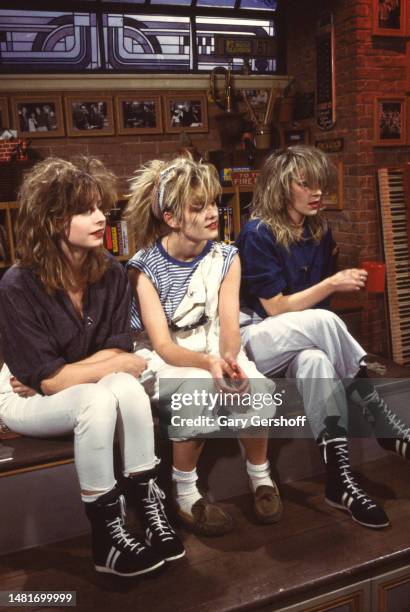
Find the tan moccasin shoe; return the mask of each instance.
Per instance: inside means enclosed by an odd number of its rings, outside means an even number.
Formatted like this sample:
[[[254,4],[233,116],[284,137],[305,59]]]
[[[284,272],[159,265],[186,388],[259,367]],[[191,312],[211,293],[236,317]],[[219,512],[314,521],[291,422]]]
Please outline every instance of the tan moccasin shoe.
[[[278,522],[281,519],[283,508],[279,492],[275,482],[273,486],[262,485],[257,488],[254,494],[254,508],[256,516],[259,522],[266,524]]]
[[[231,516],[224,511],[220,506],[210,503],[202,497],[194,503],[191,510],[192,514],[189,514],[177,508],[177,514],[183,524],[196,534],[206,536],[216,536],[223,535],[231,531],[234,525]]]

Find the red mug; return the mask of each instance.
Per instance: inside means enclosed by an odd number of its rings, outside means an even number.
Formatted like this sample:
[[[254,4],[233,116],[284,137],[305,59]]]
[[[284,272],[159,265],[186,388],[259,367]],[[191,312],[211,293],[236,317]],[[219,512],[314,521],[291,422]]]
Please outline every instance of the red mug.
[[[365,261],[360,264],[360,267],[368,272],[366,287],[369,293],[383,293],[385,289],[385,279],[386,267],[384,263],[373,261]]]

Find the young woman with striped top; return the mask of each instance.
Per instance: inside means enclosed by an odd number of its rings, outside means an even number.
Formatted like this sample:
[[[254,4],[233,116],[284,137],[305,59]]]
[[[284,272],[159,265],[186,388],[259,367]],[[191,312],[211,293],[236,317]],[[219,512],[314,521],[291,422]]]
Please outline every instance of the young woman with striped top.
[[[204,444],[204,436],[221,433],[217,414],[235,415],[235,409],[228,410],[220,405],[212,411],[203,394],[200,403],[176,412],[174,400],[196,392],[235,391],[242,395],[257,388],[272,391],[275,385],[262,376],[246,357],[241,347],[239,328],[239,300],[240,266],[236,248],[216,242],[218,235],[218,208],[216,202],[221,190],[216,170],[212,166],[181,157],[169,163],[155,160],[138,170],[133,181],[127,213],[128,219],[134,230],[137,243],[141,248],[128,263],[130,280],[135,290],[135,300],[132,312],[132,328],[145,333],[148,349],[141,353],[150,359],[149,366],[154,373],[159,393],[160,419],[173,443],[173,463],[172,474],[177,512],[182,522],[196,532],[205,535],[219,535],[232,530],[232,520],[222,508],[205,500],[198,491],[196,466]],[[267,431],[259,431],[257,437],[250,437],[247,428],[241,430],[233,417],[232,430],[225,435],[239,435],[247,458],[246,464],[257,518],[262,522],[274,522],[280,519],[281,507],[276,485],[271,480],[267,458]],[[193,417],[188,421],[180,418],[175,425],[174,414]],[[140,339],[142,344],[145,336],[141,332]]]

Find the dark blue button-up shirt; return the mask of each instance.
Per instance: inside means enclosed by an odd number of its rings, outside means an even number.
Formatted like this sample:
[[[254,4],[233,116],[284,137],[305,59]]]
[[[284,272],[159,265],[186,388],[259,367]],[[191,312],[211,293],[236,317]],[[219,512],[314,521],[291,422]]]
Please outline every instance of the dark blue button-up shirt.
[[[271,230],[257,218],[248,222],[241,231],[236,243],[239,250],[242,269],[241,296],[241,303],[255,312],[264,319],[267,315],[261,303],[260,298],[269,299],[274,297],[278,294],[290,295],[308,288],[334,273],[334,257],[333,252],[335,247],[330,228],[319,243],[315,242],[310,235],[308,225],[305,226],[303,236],[301,240],[291,245],[288,249],[278,244]],[[321,308],[327,308],[328,304],[326,300],[315,306]]]
[[[83,319],[76,312],[67,294],[61,291],[49,296],[40,281],[31,269],[13,265],[4,275],[0,283],[0,321],[1,343],[4,360],[12,373],[17,379],[41,393],[41,382],[66,364],[79,361],[103,349],[116,348],[131,351],[133,346],[130,328],[131,290],[126,273],[120,264],[111,257],[111,265],[101,280],[86,289],[83,302]]]

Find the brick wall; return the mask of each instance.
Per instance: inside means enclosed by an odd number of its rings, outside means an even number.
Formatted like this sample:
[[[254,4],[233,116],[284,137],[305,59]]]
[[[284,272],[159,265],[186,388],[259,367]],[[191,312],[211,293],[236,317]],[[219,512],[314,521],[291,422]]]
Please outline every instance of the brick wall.
[[[287,14],[288,73],[299,80],[305,91],[315,91],[315,38],[317,15],[322,7],[333,11],[335,26],[335,58],[337,121],[334,129],[327,132],[319,131],[313,119],[306,122],[310,127],[311,140],[340,137],[344,138],[344,151],[333,158],[342,160],[344,164],[344,209],[340,211],[328,211],[328,217],[341,250],[340,263],[343,267],[355,266],[364,259],[382,259],[382,248],[379,227],[375,177],[375,166],[402,163],[410,160],[410,147],[373,147],[373,102],[375,97],[381,95],[404,95],[410,88],[410,50],[403,39],[372,37],[372,0],[329,0],[325,2],[307,2],[303,0],[286,0]],[[383,296],[373,296],[355,321],[351,321],[368,351],[379,353],[387,353],[387,323]]]

